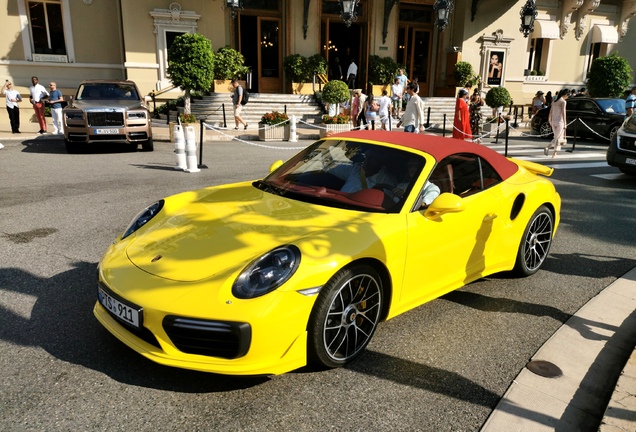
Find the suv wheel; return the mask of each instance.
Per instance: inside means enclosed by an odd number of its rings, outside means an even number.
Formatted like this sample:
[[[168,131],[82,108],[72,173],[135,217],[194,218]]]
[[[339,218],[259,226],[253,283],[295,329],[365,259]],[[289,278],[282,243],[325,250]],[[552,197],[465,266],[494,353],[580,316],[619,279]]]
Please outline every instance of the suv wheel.
[[[553,132],[550,124],[546,121],[542,122],[539,128],[539,131],[542,139],[551,139],[553,135]]]
[[[142,147],[143,151],[148,151],[150,152],[154,150],[154,147],[153,138],[149,138],[148,140],[142,143]]]
[[[81,148],[81,143],[71,142],[65,139],[65,145],[66,151],[70,154],[75,154],[80,152]]]

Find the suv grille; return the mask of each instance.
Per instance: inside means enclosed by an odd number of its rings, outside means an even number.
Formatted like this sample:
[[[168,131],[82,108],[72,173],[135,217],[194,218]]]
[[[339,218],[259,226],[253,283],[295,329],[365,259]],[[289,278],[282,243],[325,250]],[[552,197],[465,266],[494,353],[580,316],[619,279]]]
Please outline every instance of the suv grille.
[[[124,127],[124,119],[123,112],[87,112],[88,124],[90,126],[103,126]]]
[[[619,138],[619,147],[623,150],[636,151],[636,138],[632,137],[622,136],[620,137]]]

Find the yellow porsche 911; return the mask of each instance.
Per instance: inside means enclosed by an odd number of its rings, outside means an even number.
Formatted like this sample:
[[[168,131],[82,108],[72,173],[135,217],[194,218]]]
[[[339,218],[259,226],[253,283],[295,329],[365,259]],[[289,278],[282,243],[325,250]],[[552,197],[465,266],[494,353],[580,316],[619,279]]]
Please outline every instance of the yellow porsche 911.
[[[286,162],[275,163],[265,179],[184,192],[161,200],[144,209],[108,249],[98,266],[98,299],[93,312],[106,329],[137,352],[163,365],[226,374],[279,374],[310,364],[336,368],[356,358],[369,343],[380,321],[389,319],[486,275],[511,270],[523,277],[537,272],[545,261],[558,225],[561,200],[552,183],[546,179],[553,171],[539,164],[506,158],[483,146],[447,138],[398,132],[358,131],[330,136],[314,143]]]

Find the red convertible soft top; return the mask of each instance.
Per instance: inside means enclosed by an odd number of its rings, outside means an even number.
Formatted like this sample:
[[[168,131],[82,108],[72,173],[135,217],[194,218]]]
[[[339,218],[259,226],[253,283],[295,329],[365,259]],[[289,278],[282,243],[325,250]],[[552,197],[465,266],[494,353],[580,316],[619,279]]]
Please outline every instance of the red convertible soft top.
[[[338,139],[347,138],[366,141],[374,141],[396,145],[418,150],[429,154],[439,161],[452,154],[459,153],[473,153],[485,159],[499,174],[504,180],[508,178],[518,171],[519,166],[488,147],[478,144],[456,139],[424,134],[417,134],[402,132],[393,132],[378,130],[372,131],[366,130],[350,131],[329,136],[327,139]]]

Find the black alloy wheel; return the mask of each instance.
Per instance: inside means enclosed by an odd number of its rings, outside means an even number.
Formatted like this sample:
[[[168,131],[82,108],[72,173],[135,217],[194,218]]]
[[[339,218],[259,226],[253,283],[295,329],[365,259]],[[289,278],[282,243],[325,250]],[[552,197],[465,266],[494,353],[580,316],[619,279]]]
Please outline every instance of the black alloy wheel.
[[[537,272],[543,264],[549,253],[553,237],[554,227],[554,216],[547,207],[542,205],[538,208],[530,219],[526,228],[519,247],[515,266],[513,271],[519,276],[523,277],[531,275]]]

